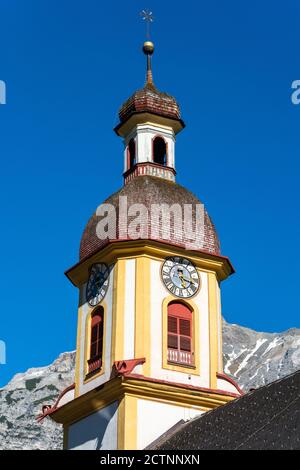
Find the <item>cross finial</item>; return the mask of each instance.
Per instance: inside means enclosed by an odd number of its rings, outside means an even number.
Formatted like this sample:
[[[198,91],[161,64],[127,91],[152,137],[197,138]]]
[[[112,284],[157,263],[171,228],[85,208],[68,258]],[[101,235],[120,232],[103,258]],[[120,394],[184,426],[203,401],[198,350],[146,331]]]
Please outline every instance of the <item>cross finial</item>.
[[[145,9],[140,12],[140,15],[142,18],[146,23],[146,36],[149,40],[150,36],[150,28],[151,22],[152,24],[154,20],[153,13],[152,11],[148,9]]]

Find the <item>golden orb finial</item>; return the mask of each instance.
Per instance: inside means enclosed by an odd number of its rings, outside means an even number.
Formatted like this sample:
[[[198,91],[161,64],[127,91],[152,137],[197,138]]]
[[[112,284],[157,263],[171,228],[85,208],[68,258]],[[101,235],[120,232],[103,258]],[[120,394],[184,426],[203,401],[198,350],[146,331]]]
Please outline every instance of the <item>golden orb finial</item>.
[[[152,55],[154,51],[154,45],[152,41],[147,40],[147,41],[144,42],[143,46],[143,50],[144,54],[148,55]]]

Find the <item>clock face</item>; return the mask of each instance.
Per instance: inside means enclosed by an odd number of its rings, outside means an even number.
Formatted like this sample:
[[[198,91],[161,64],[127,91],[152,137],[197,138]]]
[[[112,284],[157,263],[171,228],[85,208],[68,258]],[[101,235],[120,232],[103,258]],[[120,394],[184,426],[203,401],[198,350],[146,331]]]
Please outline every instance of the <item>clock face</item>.
[[[103,263],[94,264],[91,269],[89,278],[86,289],[86,296],[88,303],[92,306],[97,305],[104,297],[107,291],[109,284],[109,269],[107,265]]]
[[[199,289],[200,285],[200,281],[198,273],[195,267],[192,262],[185,258],[175,256],[167,258],[163,264],[162,269],[162,278],[165,285],[168,290],[174,295],[178,297],[184,298],[188,298],[194,296]]]

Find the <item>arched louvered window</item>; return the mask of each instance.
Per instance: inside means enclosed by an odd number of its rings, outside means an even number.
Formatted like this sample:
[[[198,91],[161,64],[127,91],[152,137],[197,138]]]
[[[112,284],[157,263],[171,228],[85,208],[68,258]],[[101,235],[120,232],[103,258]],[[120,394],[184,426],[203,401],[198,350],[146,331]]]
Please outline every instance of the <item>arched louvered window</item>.
[[[170,362],[188,365],[193,365],[194,361],[193,346],[193,312],[183,303],[175,301],[168,304],[168,339],[167,343],[168,351],[168,362]]]
[[[166,143],[164,139],[160,137],[156,137],[153,142],[153,162],[164,166],[167,166],[167,148]]]
[[[136,163],[136,146],[135,141],[133,138],[129,141],[128,148],[128,168],[126,169],[131,169]]]
[[[104,311],[103,307],[99,307],[92,315],[91,322],[90,350],[90,357],[88,361],[88,373],[94,373],[102,368],[103,352],[103,337],[104,331],[103,327],[104,319]]]

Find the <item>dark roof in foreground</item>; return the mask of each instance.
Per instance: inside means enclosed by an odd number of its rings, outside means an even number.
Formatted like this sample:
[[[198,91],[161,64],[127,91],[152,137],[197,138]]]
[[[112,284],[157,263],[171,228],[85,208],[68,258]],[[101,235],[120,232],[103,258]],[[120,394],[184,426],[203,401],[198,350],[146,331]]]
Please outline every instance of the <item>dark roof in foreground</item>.
[[[173,433],[167,433],[150,445],[148,449],[171,450],[218,450],[255,449],[259,450],[280,449],[300,449],[300,370],[286,377],[249,393],[244,396],[177,427]]]

